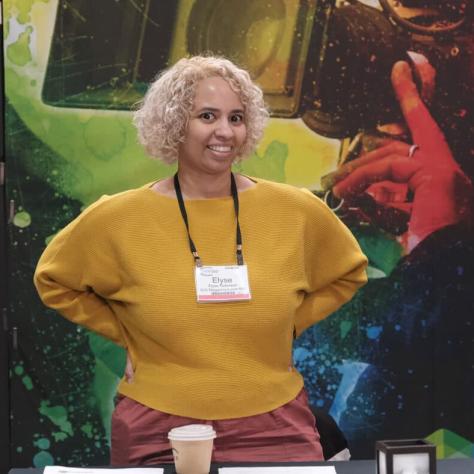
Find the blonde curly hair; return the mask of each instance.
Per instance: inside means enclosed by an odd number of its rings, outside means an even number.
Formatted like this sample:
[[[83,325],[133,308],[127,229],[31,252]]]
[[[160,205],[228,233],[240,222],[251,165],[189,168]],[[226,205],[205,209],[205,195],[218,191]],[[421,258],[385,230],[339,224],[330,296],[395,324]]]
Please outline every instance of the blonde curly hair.
[[[238,161],[252,154],[261,138],[269,116],[268,111],[264,103],[262,90],[252,81],[248,72],[240,68],[227,59],[214,56],[196,56],[181,59],[176,64],[160,73],[150,87],[134,114],[133,121],[137,128],[139,141],[145,148],[149,155],[170,164],[177,160],[179,144],[184,141],[189,118],[193,105],[197,83],[203,79],[211,77],[222,77],[239,96],[245,110],[244,119],[247,131],[246,138],[236,159]]]

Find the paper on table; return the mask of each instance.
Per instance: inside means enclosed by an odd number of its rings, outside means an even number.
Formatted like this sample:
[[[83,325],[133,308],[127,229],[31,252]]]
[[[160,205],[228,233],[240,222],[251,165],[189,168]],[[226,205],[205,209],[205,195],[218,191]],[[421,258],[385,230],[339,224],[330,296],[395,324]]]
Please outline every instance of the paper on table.
[[[86,468],[80,468],[61,466],[47,466],[44,470],[44,474],[121,474],[164,474],[164,469],[160,468],[120,468],[116,469]]]
[[[296,474],[337,474],[334,466],[282,466],[278,467],[239,467],[219,468],[219,473],[224,474]]]

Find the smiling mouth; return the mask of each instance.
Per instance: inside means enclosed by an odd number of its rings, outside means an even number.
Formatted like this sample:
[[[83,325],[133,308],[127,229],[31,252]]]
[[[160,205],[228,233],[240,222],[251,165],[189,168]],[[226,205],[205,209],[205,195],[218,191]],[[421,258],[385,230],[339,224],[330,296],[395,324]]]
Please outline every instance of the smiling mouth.
[[[210,145],[206,147],[212,151],[220,153],[228,153],[232,151],[233,149],[233,147],[231,146],[217,145]]]

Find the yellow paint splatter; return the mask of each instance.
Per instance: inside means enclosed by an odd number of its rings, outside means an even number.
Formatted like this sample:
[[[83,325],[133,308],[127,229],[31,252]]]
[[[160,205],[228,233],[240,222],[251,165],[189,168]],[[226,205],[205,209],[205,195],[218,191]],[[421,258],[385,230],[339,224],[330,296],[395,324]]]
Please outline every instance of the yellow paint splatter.
[[[4,2],[5,14],[5,18],[7,19],[11,16],[16,13],[17,21],[21,24],[25,24],[29,23],[31,19],[30,14],[34,3],[48,3],[50,0],[8,0]]]

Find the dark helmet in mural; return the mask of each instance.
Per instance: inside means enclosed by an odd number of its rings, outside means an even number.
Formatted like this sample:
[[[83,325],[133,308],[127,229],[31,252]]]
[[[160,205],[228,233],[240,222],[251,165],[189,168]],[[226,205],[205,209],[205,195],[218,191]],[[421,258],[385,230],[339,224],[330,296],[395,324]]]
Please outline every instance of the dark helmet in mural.
[[[323,135],[340,138],[355,135],[358,131],[372,128],[380,124],[397,121],[401,116],[390,86],[390,73],[392,65],[398,60],[412,61],[406,51],[412,51],[425,55],[436,71],[436,96],[433,100],[435,116],[438,109],[441,122],[453,119],[458,114],[457,105],[472,100],[473,84],[474,52],[472,34],[472,5],[462,0],[396,0],[327,2],[327,8],[320,24],[315,23],[315,28],[327,28],[327,33],[315,37],[310,51],[304,86],[302,111],[303,119],[311,129]]]

